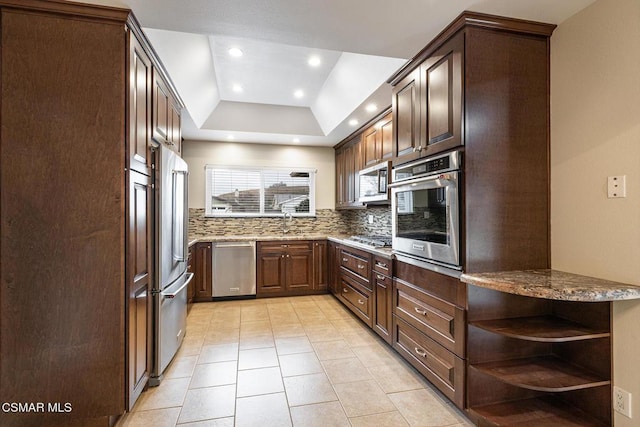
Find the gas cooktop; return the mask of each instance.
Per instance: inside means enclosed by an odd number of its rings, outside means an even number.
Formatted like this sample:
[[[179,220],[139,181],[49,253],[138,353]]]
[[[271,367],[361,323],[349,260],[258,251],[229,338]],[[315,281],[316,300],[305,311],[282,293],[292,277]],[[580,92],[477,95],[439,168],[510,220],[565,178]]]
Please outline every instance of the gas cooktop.
[[[347,240],[353,241],[362,244],[373,247],[391,247],[392,243],[392,238],[389,236],[374,235],[370,236],[366,235],[356,235],[348,238]]]

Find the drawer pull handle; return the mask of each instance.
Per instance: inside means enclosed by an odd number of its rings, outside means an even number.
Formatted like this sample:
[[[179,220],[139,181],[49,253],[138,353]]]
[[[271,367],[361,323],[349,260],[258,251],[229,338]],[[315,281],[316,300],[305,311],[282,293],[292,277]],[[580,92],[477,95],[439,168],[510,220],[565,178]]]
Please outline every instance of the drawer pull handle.
[[[383,268],[387,268],[387,264],[383,263],[378,263],[380,262],[376,263],[376,265]]]
[[[362,299],[358,299],[358,303],[361,305],[365,305],[365,303]]]
[[[414,348],[416,354],[417,354],[422,357],[425,358],[427,357],[427,352],[417,347]]]
[[[359,269],[363,269],[366,267],[363,265],[358,264],[357,267]]]
[[[384,280],[384,276],[379,274],[376,275],[376,276],[378,280]]]
[[[343,293],[348,293],[348,289],[347,288],[343,288],[342,292],[343,290]]]
[[[424,316],[427,316],[427,311],[425,310],[419,309],[418,307],[414,307],[415,312]]]
[[[344,262],[348,262],[348,258],[342,258],[343,263]]]

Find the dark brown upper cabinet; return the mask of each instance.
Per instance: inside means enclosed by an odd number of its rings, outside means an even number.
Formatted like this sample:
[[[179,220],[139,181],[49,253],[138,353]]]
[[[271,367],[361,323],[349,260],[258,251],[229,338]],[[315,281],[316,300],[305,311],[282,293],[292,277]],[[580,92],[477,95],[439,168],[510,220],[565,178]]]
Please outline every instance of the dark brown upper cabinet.
[[[394,165],[397,159],[401,159],[401,163],[419,158],[420,154],[418,150],[420,143],[420,71],[418,68],[405,77],[394,86],[392,90],[392,104],[394,128],[392,145],[393,149]]]
[[[372,126],[368,128],[362,133],[363,155],[363,167],[365,168],[379,163],[383,161],[388,160],[393,156],[393,147],[392,143],[393,137],[393,124],[392,115],[390,112]]]
[[[462,90],[463,84],[463,51],[464,43],[463,34],[460,35],[447,42],[420,66],[421,99],[420,148],[421,155],[428,155],[463,145],[463,124],[462,120],[463,100]]]

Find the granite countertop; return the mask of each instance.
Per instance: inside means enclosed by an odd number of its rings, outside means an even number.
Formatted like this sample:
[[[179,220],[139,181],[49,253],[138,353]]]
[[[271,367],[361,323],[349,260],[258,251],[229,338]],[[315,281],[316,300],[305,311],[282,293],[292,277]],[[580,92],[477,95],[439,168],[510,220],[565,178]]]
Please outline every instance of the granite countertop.
[[[554,270],[545,269],[541,270],[527,270],[486,273],[462,274],[460,280],[466,283],[485,288],[518,295],[556,300],[587,302],[594,302],[636,299],[640,298],[640,286],[632,285]]]
[[[376,255],[383,256],[387,258],[391,258],[393,254],[391,248],[378,248],[362,244],[348,240],[349,236],[341,235],[302,234],[301,234],[291,233],[293,234],[273,235],[250,235],[196,236],[189,236],[189,246],[199,242],[219,242],[242,241],[274,241],[297,240],[330,240],[345,245],[368,251]]]

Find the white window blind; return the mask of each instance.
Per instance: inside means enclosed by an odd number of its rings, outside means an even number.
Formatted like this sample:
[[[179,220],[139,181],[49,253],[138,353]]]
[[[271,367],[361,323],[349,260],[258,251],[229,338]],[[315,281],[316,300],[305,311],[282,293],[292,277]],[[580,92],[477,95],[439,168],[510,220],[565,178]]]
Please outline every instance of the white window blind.
[[[301,168],[289,169],[271,168],[267,169],[233,166],[223,166],[207,165],[205,169],[206,183],[206,200],[205,207],[207,216],[278,216],[285,212],[290,213],[294,216],[315,216],[315,170]]]

